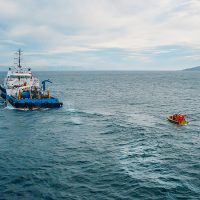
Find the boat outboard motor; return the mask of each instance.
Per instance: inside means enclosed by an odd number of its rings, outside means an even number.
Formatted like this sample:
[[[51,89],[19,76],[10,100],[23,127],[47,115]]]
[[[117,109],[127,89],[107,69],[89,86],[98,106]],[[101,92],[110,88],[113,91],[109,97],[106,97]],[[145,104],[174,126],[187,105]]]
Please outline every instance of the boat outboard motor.
[[[42,85],[43,91],[45,91],[46,87],[45,88],[46,84],[45,86],[46,82],[52,83],[49,79],[47,80],[42,81],[42,83],[43,87]]]

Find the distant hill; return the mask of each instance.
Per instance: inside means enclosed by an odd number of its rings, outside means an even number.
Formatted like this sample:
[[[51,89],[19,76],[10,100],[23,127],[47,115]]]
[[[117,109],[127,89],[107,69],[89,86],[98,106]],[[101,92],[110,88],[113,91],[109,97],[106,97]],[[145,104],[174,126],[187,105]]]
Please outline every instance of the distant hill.
[[[184,69],[184,71],[200,71],[200,66],[198,66],[196,67]]]

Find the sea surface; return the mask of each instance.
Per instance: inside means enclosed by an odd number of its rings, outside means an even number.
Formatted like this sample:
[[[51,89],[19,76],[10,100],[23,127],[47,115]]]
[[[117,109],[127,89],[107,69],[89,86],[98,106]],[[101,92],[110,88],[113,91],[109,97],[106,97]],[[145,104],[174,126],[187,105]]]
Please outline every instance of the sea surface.
[[[178,72],[35,72],[41,81],[48,78],[54,82],[48,85],[54,95],[60,98],[64,105],[59,109],[44,109],[33,111],[20,111],[9,108],[0,107],[0,200],[58,200],[62,199],[83,200],[151,200],[200,199],[200,72],[187,72]],[[190,123],[186,126],[178,126],[167,121],[166,117],[173,113],[181,113],[186,114]],[[7,73],[0,72],[0,81]]]

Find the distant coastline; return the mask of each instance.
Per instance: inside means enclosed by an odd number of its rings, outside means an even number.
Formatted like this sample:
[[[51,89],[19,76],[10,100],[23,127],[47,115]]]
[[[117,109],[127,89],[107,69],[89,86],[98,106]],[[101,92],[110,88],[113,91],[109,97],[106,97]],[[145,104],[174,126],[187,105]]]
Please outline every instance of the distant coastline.
[[[200,71],[200,66],[195,67],[189,68],[182,70],[185,71]]]

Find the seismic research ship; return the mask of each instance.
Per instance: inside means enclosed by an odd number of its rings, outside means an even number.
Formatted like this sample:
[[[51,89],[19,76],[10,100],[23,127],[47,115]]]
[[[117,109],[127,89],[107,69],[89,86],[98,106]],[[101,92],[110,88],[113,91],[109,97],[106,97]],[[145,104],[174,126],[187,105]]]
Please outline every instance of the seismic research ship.
[[[18,60],[17,66],[9,68],[7,75],[2,85],[0,85],[0,96],[5,100],[6,104],[10,104],[12,106],[17,109],[28,110],[32,110],[42,108],[57,108],[62,107],[63,103],[61,102],[56,98],[51,96],[50,91],[45,89],[45,85],[46,81],[51,83],[51,81],[47,80],[42,81],[42,86],[41,88],[39,80],[38,78],[33,76],[31,69],[32,68],[28,68],[21,66],[21,61],[22,51],[19,49],[17,52],[17,62]]]

